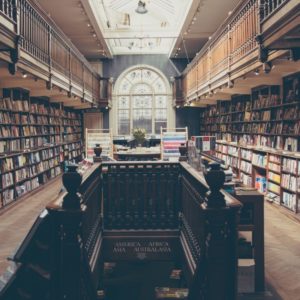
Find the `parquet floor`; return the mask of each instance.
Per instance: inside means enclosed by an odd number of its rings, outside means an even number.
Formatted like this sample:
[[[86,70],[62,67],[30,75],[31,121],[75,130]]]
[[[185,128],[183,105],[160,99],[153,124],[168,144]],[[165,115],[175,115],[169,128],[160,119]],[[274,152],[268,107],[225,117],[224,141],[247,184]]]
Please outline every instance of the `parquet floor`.
[[[259,295],[245,295],[239,298],[241,300],[300,300],[300,223],[292,219],[284,214],[271,204],[267,203],[265,205],[265,258],[266,280],[267,292]],[[57,178],[46,186],[41,190],[30,197],[22,201],[7,211],[0,215],[0,274],[5,270],[8,265],[6,258],[12,254],[16,248],[22,241],[37,216],[43,209],[48,202],[57,196],[61,188],[61,178]]]
[[[15,250],[23,240],[40,212],[44,209],[47,203],[56,198],[62,186],[61,178],[60,176],[48,183],[45,187],[17,203],[2,214],[0,214],[0,275],[4,272],[9,264],[7,257],[11,256],[15,251]]]

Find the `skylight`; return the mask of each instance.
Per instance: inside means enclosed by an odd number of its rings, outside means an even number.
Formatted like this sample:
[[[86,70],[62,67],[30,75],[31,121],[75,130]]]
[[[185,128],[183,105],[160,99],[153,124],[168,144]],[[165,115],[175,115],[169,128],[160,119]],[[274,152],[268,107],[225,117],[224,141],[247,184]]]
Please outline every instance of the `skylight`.
[[[143,1],[135,0],[89,0],[89,3],[98,23],[100,29],[107,45],[113,55],[136,54],[169,54],[174,46],[191,5],[192,0],[147,0]]]

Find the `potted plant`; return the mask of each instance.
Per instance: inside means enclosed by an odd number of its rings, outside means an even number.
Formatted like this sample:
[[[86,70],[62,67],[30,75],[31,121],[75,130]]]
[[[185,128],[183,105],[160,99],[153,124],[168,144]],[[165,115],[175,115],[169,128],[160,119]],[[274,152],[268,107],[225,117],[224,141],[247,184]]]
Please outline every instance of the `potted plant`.
[[[145,139],[146,132],[145,129],[141,128],[136,128],[134,129],[133,130],[133,136],[136,141],[139,147],[140,146],[141,146]]]

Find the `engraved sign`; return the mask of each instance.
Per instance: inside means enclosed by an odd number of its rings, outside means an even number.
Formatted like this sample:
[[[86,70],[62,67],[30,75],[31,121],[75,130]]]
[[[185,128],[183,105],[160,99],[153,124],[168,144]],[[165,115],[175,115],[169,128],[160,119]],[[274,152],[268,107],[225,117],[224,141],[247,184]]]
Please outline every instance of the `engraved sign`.
[[[109,256],[110,259],[116,259],[125,260],[132,259],[143,260],[147,259],[150,260],[169,260],[174,258],[174,253],[176,253],[176,241],[172,239],[150,239],[148,238],[144,240],[140,239],[139,240],[127,238],[128,239],[114,240],[109,240],[105,243],[104,250],[105,256]]]

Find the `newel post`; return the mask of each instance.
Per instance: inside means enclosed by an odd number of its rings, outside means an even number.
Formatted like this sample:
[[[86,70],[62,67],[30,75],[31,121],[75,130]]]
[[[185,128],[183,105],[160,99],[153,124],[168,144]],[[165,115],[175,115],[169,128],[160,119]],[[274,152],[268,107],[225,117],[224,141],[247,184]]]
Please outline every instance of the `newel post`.
[[[241,206],[238,202],[232,203],[227,203],[224,198],[224,194],[220,191],[225,181],[225,173],[220,169],[220,165],[216,163],[211,163],[208,170],[204,175],[209,187],[209,191],[206,197],[206,202],[204,205],[205,231],[205,252],[206,278],[205,299],[231,300],[235,300],[237,297],[237,238],[238,213]]]
[[[61,209],[56,210],[52,212],[54,215],[56,220],[57,236],[56,259],[57,263],[57,280],[55,284],[56,288],[56,297],[60,300],[81,300],[81,281],[82,271],[81,267],[82,257],[82,241],[80,235],[82,219],[84,209],[81,205],[81,195],[77,192],[82,180],[81,175],[76,170],[78,166],[74,165],[72,166],[68,166],[68,171],[63,176],[63,184],[67,191],[67,193],[64,197]]]

